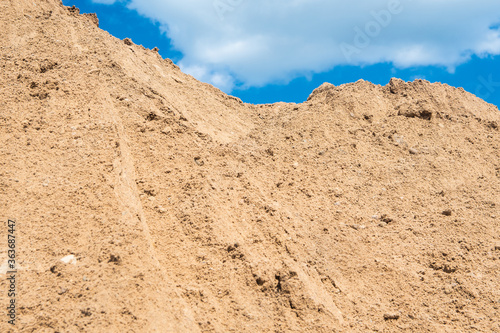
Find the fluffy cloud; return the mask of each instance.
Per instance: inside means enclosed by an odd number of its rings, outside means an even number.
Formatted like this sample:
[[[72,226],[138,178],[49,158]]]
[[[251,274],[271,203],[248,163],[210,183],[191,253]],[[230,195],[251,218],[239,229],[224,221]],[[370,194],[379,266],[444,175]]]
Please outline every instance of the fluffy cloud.
[[[284,83],[296,77],[329,70],[341,64],[364,65],[388,62],[399,68],[430,65],[445,66],[451,71],[458,65],[467,61],[473,55],[483,56],[500,54],[500,2],[496,0],[483,0],[474,2],[467,0],[361,0],[354,2],[331,0],[128,0],[127,6],[159,23],[174,45],[184,56],[179,64],[183,70],[204,81],[209,82],[228,92],[236,85],[249,86],[261,86],[270,83]],[[101,2],[111,2],[114,0],[93,0]]]

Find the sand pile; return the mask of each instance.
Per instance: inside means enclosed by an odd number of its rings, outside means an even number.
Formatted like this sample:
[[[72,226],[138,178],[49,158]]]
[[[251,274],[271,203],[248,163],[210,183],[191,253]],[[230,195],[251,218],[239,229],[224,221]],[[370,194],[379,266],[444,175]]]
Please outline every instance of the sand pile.
[[[500,110],[461,89],[419,80],[409,83],[394,79],[385,87],[362,81],[337,87],[324,83],[302,104],[249,105],[185,74],[169,60],[128,40],[119,40],[99,29],[96,17],[62,6],[59,1],[0,1],[0,216],[3,226],[0,232],[0,332],[281,332],[500,332]],[[7,219],[17,220],[17,316],[15,328],[7,323]]]

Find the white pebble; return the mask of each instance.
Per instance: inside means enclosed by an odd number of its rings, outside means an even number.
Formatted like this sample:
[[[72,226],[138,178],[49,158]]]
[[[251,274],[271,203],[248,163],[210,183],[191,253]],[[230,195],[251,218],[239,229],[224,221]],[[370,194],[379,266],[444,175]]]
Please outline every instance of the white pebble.
[[[75,256],[73,255],[69,255],[60,259],[63,263],[68,264],[76,265],[77,261]]]

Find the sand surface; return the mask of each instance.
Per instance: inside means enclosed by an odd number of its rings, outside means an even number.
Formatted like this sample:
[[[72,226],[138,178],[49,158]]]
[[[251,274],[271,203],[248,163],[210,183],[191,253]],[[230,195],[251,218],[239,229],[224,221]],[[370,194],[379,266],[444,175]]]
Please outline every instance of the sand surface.
[[[0,0],[0,332],[483,332],[500,332],[500,113],[498,108],[461,89],[420,80],[407,83],[394,78],[386,87],[363,81],[339,86],[324,83],[302,104],[249,105],[181,72],[178,67],[152,50],[115,38],[98,28],[96,16],[82,15],[54,0]],[[7,219],[17,220],[17,326],[7,324]]]

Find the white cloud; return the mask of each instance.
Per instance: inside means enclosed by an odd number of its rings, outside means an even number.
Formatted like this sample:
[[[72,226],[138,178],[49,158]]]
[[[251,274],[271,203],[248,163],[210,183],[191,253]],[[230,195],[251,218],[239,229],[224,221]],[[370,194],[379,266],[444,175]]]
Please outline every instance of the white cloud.
[[[184,72],[191,75],[201,81],[210,83],[215,86],[224,91],[229,92],[233,90],[235,84],[233,76],[227,72],[223,71],[217,71],[211,70],[208,66],[200,65],[185,65],[182,61],[178,64],[181,69]]]
[[[158,22],[176,47],[184,56],[180,63],[183,69],[199,79],[213,84],[228,92],[237,84],[248,86],[261,86],[269,83],[286,82],[298,76],[325,71],[344,64],[365,65],[391,61],[396,67],[434,65],[445,66],[452,72],[457,65],[465,62],[474,54],[481,56],[500,53],[500,32],[491,28],[500,21],[500,0],[471,1],[467,0],[360,0],[353,2],[333,0],[128,0],[128,7]],[[93,0],[102,2],[114,0]]]

